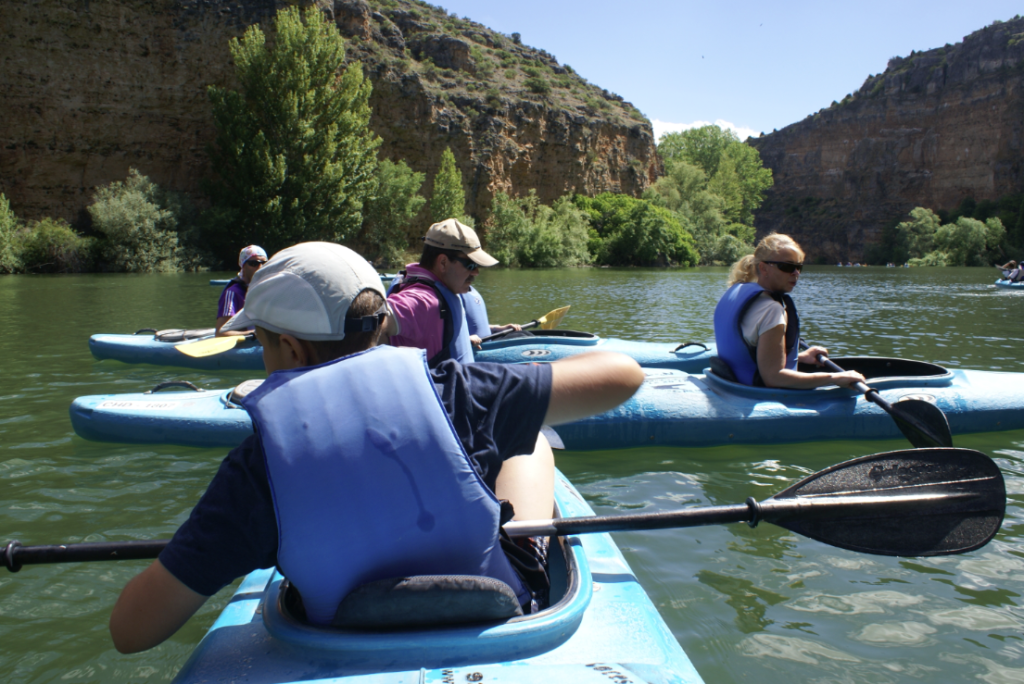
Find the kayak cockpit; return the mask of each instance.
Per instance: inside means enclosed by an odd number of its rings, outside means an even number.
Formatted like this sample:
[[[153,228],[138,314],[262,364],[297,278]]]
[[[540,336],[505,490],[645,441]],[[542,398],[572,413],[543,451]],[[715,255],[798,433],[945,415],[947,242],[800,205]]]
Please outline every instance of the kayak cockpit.
[[[483,343],[482,350],[487,350],[534,345],[550,345],[583,346],[587,347],[598,345],[601,340],[599,336],[590,333],[570,330],[555,329],[551,330],[542,330],[518,332],[512,331],[501,337],[495,338]]]
[[[880,390],[911,388],[946,387],[953,385],[954,373],[940,365],[921,361],[883,357],[842,357],[831,359],[843,369],[861,372],[873,388]],[[736,382],[728,366],[715,356],[704,376],[707,384],[712,389],[737,395],[768,400],[832,396],[855,396],[859,394],[856,390],[832,386],[809,389],[788,389],[748,386]],[[805,372],[821,371],[821,367],[801,364],[799,370]]]
[[[552,540],[549,558],[549,573],[551,577],[551,606],[535,613],[500,619],[487,618],[465,621],[461,624],[409,627],[398,624],[388,627],[345,628],[312,626],[295,616],[295,593],[280,575],[276,574],[265,590],[262,605],[263,625],[272,637],[297,647],[329,652],[349,662],[381,671],[426,667],[448,667],[471,662],[492,662],[521,659],[552,650],[568,640],[577,629],[591,600],[593,581],[588,563],[578,538]],[[409,611],[422,614],[424,603],[421,596],[410,604]],[[388,613],[401,613],[391,606]],[[439,605],[439,612],[446,610]]]

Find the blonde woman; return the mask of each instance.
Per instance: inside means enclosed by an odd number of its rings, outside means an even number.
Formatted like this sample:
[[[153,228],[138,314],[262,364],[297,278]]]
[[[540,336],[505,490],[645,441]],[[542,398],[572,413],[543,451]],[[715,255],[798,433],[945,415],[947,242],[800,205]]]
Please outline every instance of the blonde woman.
[[[799,353],[799,321],[794,303],[789,294],[797,284],[803,267],[804,252],[790,236],[772,233],[761,240],[752,255],[747,255],[734,264],[730,273],[727,290],[716,307],[714,323],[718,355],[726,363],[738,382],[748,385],[798,389],[834,385],[846,387],[857,381],[864,381],[864,377],[856,371],[807,373],[797,370],[798,363],[820,365],[817,360],[818,354],[828,355],[823,347],[814,347]]]

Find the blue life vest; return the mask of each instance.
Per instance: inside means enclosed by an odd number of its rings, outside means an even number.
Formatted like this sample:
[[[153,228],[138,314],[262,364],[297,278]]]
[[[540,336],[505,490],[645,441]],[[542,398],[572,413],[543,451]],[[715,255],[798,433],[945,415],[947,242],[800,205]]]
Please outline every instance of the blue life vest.
[[[241,402],[252,418],[265,457],[278,527],[278,566],[300,592],[310,623],[330,624],[341,600],[357,586],[376,580],[401,576],[457,574],[487,576],[507,583],[525,604],[531,596],[512,568],[499,543],[500,504],[472,466],[438,396],[425,363],[423,350],[384,346],[314,367],[276,372]]]
[[[460,295],[463,302],[468,328],[469,335],[476,335],[482,338],[491,334],[486,305],[480,293],[471,286],[469,292]]]
[[[787,294],[769,292],[756,283],[738,283],[729,288],[717,304],[714,316],[715,337],[718,356],[725,361],[740,383],[755,386],[764,386],[758,370],[756,346],[750,346],[742,336],[741,323],[746,312],[760,294],[766,292],[785,307],[787,314],[787,323],[785,335],[786,360],[785,368],[796,370],[799,351],[799,319],[792,298]]]
[[[470,340],[465,311],[462,298],[454,293],[441,282],[420,276],[407,276],[403,271],[401,277],[393,280],[387,292],[389,296],[417,283],[428,285],[433,288],[438,297],[441,318],[443,322],[442,347],[440,351],[428,360],[429,367],[433,368],[443,361],[453,359],[462,364],[472,363],[474,359],[472,344]]]

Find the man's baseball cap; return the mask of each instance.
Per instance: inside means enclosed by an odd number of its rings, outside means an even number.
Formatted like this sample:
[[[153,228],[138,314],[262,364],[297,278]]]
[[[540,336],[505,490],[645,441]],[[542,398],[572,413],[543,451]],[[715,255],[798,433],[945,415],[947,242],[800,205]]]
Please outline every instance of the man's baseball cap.
[[[280,251],[256,272],[248,288],[243,308],[223,326],[222,330],[246,330],[256,325],[273,332],[291,334],[300,339],[312,341],[341,340],[348,332],[372,331],[380,325],[383,314],[387,314],[387,335],[399,334],[399,326],[387,303],[380,276],[367,261],[351,249],[333,243],[310,242],[296,245]],[[386,300],[381,310],[371,315],[355,318],[346,317],[351,302],[362,292],[369,289],[377,292]]]
[[[436,248],[459,251],[481,267],[490,267],[499,263],[497,259],[486,253],[481,247],[480,241],[475,231],[471,228],[453,218],[432,225],[423,239],[426,244]]]

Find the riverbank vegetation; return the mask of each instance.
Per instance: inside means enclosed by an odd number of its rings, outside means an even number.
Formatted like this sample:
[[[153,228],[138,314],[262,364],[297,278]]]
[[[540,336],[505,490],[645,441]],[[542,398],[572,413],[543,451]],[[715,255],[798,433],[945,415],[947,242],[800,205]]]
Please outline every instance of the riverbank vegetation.
[[[881,241],[865,249],[865,262],[870,263],[908,263],[912,266],[985,266],[1008,261],[1024,259],[1024,194],[1010,194],[995,200],[978,201],[968,196],[953,210],[933,210],[923,207],[913,209],[906,220],[892,222],[883,228]]]
[[[257,24],[229,43],[239,89],[208,88],[217,135],[209,151],[214,177],[206,180],[199,209],[185,198],[161,189],[139,170],[131,169],[127,178],[96,189],[87,211],[91,222],[84,236],[60,219],[20,223],[0,194],[0,272],[75,272],[79,271],[164,272],[224,267],[242,244],[261,244],[270,254],[299,241],[324,240],[347,243],[386,269],[417,256],[426,227],[416,223],[426,212],[434,222],[453,216],[478,228],[486,248],[508,267],[696,265],[731,262],[753,249],[753,213],[772,181],[756,150],[714,125],[665,136],[657,148],[666,172],[640,198],[606,192],[594,197],[569,194],[543,205],[534,189],[519,197],[497,191],[486,215],[473,218],[465,212],[465,186],[454,153],[446,148],[427,197],[422,192],[426,177],[400,160],[378,160],[379,139],[370,128],[370,84],[357,61],[345,64],[345,44],[336,27],[319,12],[291,7],[277,12],[272,46]]]

